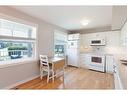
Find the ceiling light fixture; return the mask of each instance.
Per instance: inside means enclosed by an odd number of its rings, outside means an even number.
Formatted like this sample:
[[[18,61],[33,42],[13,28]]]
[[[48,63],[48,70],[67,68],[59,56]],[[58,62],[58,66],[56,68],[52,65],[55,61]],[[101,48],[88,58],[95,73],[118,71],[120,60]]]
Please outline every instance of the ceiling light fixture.
[[[84,20],[80,22],[82,23],[81,24],[84,26],[88,25],[90,22],[89,20]]]

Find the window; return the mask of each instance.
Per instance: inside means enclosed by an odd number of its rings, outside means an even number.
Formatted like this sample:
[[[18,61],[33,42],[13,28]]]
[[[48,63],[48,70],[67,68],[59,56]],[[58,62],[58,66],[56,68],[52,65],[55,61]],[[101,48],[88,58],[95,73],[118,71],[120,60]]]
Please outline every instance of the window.
[[[67,33],[61,32],[56,30],[54,33],[54,55],[57,56],[64,56],[66,54],[66,50],[67,38]]]
[[[56,54],[59,53],[63,54],[64,52],[64,45],[57,45],[56,43],[55,48],[55,52]]]
[[[4,19],[0,19],[0,61],[14,60],[17,59],[35,58],[36,42],[36,27],[31,26],[15,22],[6,20]]]

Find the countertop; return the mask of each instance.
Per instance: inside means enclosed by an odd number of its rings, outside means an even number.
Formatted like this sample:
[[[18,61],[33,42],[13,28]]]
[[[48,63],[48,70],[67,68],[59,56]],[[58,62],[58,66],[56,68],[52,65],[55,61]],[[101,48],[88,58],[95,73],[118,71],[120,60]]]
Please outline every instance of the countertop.
[[[120,60],[118,65],[119,67],[119,72],[120,78],[122,82],[123,88],[126,89],[127,89],[127,65],[123,64],[122,63]]]
[[[91,52],[80,52],[81,55],[85,54],[98,55],[106,55],[104,56],[109,55],[113,56],[113,54],[107,53],[103,53]]]

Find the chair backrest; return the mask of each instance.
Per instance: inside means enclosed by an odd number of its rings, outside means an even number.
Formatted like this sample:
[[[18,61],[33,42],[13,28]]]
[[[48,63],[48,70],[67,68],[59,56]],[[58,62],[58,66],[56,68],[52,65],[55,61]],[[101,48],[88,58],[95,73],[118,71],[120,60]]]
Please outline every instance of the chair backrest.
[[[40,62],[41,66],[48,66],[49,67],[48,59],[47,55],[40,55]]]

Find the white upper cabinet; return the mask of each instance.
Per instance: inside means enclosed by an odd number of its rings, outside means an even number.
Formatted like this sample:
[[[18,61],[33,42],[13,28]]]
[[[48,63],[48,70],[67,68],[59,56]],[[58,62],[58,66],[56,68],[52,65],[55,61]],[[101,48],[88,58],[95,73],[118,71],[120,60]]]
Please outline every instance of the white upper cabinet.
[[[108,32],[105,32],[106,40],[106,45],[109,47],[119,47],[120,41],[120,31],[112,31]]]
[[[127,46],[127,21],[122,28],[121,31],[121,45],[123,46]]]
[[[101,39],[105,39],[105,32],[101,32],[99,33],[93,33],[91,34],[92,40]]]
[[[71,34],[68,35],[68,40],[72,40],[73,39],[73,35]]]
[[[106,46],[119,46],[119,36],[120,32],[118,31],[109,31],[107,32],[102,32],[96,33],[84,34],[80,37],[83,37],[81,38],[81,42],[84,46],[88,46],[89,48],[91,40],[101,39],[105,39],[106,43]]]
[[[80,34],[78,33],[74,34],[69,34],[68,36],[68,40],[78,40],[80,38]]]

